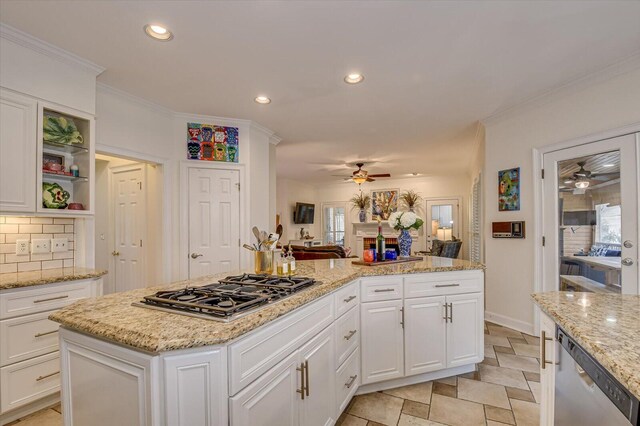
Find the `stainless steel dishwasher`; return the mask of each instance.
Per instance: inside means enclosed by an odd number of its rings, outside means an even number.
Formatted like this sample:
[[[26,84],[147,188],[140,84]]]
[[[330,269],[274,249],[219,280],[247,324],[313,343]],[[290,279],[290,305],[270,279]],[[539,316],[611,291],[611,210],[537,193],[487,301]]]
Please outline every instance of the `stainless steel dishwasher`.
[[[605,369],[596,361],[563,330],[558,326],[555,333],[561,346],[559,360],[555,377],[555,393],[554,426],[630,426],[640,426],[639,411],[639,401]]]

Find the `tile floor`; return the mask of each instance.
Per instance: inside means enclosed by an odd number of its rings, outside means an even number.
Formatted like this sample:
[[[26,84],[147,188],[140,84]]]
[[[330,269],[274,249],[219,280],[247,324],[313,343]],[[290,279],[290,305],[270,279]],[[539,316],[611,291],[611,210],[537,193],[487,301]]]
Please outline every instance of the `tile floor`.
[[[487,322],[485,326],[485,360],[479,365],[476,372],[389,390],[356,396],[338,421],[337,426],[377,426],[381,425],[400,426],[435,426],[439,425],[462,426],[484,425],[491,426],[511,425],[526,426],[538,426],[540,390],[539,375],[539,338]]]
[[[491,426],[511,425],[526,426],[538,426],[540,389],[539,378],[539,339],[492,323],[485,323],[485,361],[478,366],[478,371],[462,375],[355,397],[338,421],[337,426],[378,426],[382,425],[399,426],[435,426],[439,425],[462,426],[484,425]],[[61,406],[57,405],[11,423],[6,426],[62,426]]]

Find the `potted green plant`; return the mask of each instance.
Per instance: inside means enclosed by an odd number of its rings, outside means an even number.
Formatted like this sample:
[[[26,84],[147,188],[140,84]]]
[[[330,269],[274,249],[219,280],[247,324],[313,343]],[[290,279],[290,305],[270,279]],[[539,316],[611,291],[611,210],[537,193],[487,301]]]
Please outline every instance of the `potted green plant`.
[[[366,222],[366,210],[370,207],[371,203],[371,199],[369,195],[365,195],[361,190],[359,194],[354,194],[350,200],[353,209],[359,209],[359,221],[362,223]]]
[[[413,190],[407,190],[401,194],[399,198],[400,198],[401,203],[410,211],[414,213],[422,199],[421,195],[417,192]]]

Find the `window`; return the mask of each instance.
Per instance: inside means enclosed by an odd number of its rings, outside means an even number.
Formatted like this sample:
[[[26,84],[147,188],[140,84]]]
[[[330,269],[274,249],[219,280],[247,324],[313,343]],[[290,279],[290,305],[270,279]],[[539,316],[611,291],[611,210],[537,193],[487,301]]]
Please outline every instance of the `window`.
[[[596,242],[600,243],[621,244],[621,205],[611,206],[608,204],[600,204],[596,206]]]
[[[325,204],[323,207],[323,240],[324,244],[333,244],[341,246],[344,246],[345,242],[345,204]]]

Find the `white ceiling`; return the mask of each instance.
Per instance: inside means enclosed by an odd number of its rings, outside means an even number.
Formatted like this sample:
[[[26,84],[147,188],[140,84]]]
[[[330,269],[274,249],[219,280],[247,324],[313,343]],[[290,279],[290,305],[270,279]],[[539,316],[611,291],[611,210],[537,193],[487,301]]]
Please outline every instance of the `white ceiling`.
[[[478,119],[633,55],[640,47],[640,1],[542,1],[344,2],[64,1],[1,0],[0,20],[108,68],[99,81],[178,111],[255,120],[277,132],[284,140],[278,147],[278,176],[317,182],[340,179],[330,176],[348,171],[339,164],[370,158],[379,162],[366,168],[371,173],[391,172],[394,177],[413,172],[436,174],[464,172],[471,158]],[[155,42],[143,34],[144,23],[163,23],[176,34],[170,43]],[[349,86],[342,82],[345,73],[360,70],[367,78],[361,85]],[[257,94],[266,94],[274,101],[266,107],[252,102]]]

